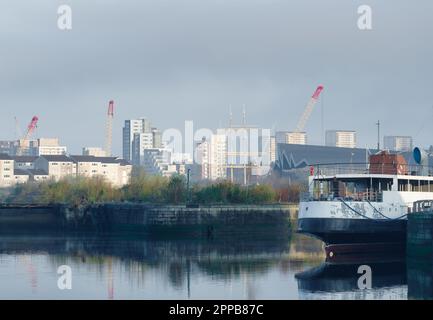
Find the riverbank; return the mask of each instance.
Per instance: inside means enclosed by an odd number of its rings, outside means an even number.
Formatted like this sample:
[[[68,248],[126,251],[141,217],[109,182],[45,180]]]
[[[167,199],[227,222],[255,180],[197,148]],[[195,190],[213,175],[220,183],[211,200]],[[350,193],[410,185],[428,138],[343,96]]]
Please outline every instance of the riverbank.
[[[31,231],[37,233],[46,230],[52,230],[60,232],[71,232],[118,233],[156,237],[179,237],[177,236],[208,238],[227,236],[238,238],[254,235],[262,239],[271,238],[287,238],[290,231],[292,220],[296,215],[296,205],[285,204],[263,205],[216,205],[210,206],[162,205],[139,203],[103,203],[101,204],[64,205],[45,205],[41,206],[33,205],[6,205],[0,206],[0,232],[13,232],[17,230]]]

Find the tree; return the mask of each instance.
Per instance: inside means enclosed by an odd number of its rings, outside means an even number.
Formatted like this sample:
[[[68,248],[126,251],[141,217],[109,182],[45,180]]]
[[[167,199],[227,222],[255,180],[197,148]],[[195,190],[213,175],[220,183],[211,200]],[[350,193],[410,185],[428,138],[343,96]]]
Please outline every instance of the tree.
[[[166,197],[168,202],[176,204],[182,202],[186,200],[187,191],[185,177],[181,175],[174,175],[170,177],[167,187]]]

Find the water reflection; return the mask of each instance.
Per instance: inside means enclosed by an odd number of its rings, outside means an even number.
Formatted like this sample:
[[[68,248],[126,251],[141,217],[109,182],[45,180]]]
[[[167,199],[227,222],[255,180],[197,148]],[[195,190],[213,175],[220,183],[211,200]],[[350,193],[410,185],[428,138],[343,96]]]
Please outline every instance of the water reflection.
[[[159,299],[210,298],[247,299],[264,298],[272,294],[271,286],[274,281],[283,284],[287,273],[291,273],[292,267],[290,256],[291,239],[266,240],[260,239],[178,240],[155,240],[114,237],[62,236],[55,235],[32,237],[27,235],[13,236],[0,236],[0,298],[82,298],[101,299],[122,298],[133,299],[150,298]],[[56,286],[58,276],[56,272],[60,265],[72,266],[73,274],[73,289],[69,291],[59,291]],[[283,290],[281,295],[275,294],[274,298],[294,298],[295,286],[293,281],[291,290]]]
[[[414,256],[409,256],[407,260],[408,278],[408,299],[429,300],[433,300],[433,257],[429,256],[424,256],[420,257]]]
[[[373,262],[366,261],[362,263],[334,264],[326,262],[319,266],[297,274],[298,286],[301,299],[401,299],[406,299],[407,295],[406,280],[406,262],[402,260],[395,261]],[[358,281],[361,274],[357,271],[360,265],[367,265],[371,268],[372,276],[372,289],[360,289],[358,285]]]
[[[270,240],[266,239],[157,240],[116,237],[62,236],[56,235],[34,236],[24,235],[0,236],[0,299],[219,299],[407,299],[433,299],[433,260],[405,259],[401,257],[376,257],[372,260],[367,257],[346,263],[332,264],[324,260],[323,246],[320,242],[295,234],[289,239]],[[61,265],[70,265],[73,272],[73,290],[59,290],[57,286],[57,268]],[[369,290],[358,290],[358,266],[367,263],[373,271],[372,283],[373,288]]]

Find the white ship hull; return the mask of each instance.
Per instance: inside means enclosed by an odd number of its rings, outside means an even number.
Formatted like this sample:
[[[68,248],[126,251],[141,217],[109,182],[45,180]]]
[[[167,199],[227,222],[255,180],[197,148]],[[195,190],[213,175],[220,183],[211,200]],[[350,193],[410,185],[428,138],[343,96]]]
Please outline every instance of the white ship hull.
[[[336,199],[329,201],[305,200],[300,202],[298,221],[298,232],[310,235],[319,238],[328,245],[371,243],[405,243],[407,214],[412,210],[413,202],[420,200],[433,200],[433,193],[427,192],[412,192],[384,191],[382,194],[382,200],[377,202],[365,201],[352,201],[343,199]]]

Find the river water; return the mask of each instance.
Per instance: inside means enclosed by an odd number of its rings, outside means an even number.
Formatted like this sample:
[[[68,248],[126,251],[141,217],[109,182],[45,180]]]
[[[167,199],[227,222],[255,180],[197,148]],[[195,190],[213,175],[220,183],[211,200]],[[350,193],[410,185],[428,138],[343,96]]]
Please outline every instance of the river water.
[[[294,234],[288,240],[263,241],[252,239],[235,240],[231,239],[191,240],[173,239],[167,240],[98,236],[86,236],[32,235],[0,235],[0,299],[403,299],[412,298],[430,298],[432,289],[433,269],[428,265],[409,264],[405,261],[385,261],[372,265],[372,289],[359,289],[358,280],[360,276],[357,272],[360,263],[353,264],[333,265],[325,263],[322,242]],[[67,274],[61,266],[67,266]]]

